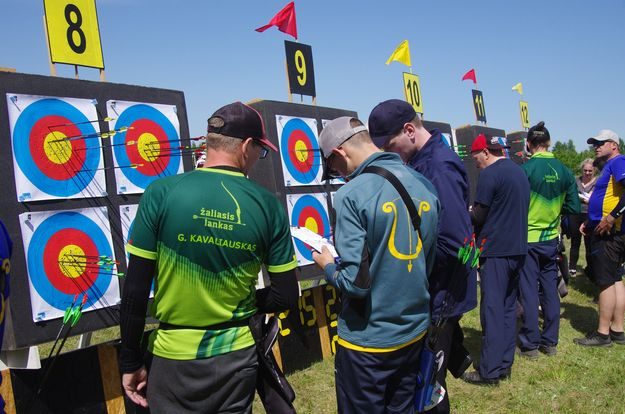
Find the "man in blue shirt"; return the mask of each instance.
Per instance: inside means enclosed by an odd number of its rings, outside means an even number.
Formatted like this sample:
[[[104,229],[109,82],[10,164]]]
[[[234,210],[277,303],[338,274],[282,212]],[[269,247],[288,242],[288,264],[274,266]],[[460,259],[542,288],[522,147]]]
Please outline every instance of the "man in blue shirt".
[[[0,297],[1,301],[0,320],[0,347],[2,345],[5,323],[5,318],[8,304],[8,300],[10,289],[9,279],[10,267],[10,259],[12,251],[12,242],[5,227],[3,222],[0,219]],[[0,410],[3,410],[5,403],[1,395],[0,396]],[[0,385],[2,382],[2,378],[0,375]]]
[[[372,111],[369,117],[369,131],[375,144],[386,151],[397,153],[407,165],[424,175],[435,186],[441,206],[438,226],[439,230],[436,248],[436,258],[434,268],[429,278],[430,305],[433,323],[442,322],[433,351],[444,351],[443,365],[438,372],[437,381],[446,389],[445,377],[453,343],[462,343],[464,336],[458,321],[464,314],[477,306],[477,279],[475,270],[471,268],[470,263],[462,264],[458,257],[458,251],[471,240],[472,228],[468,211],[469,203],[469,187],[468,178],[462,161],[455,152],[444,143],[441,133],[437,130],[427,131],[410,103],[392,98],[379,104]],[[446,393],[444,399],[428,412],[450,413],[448,392]]]
[[[333,201],[336,217],[334,236],[336,249],[342,259],[337,265],[326,247],[319,253],[313,253],[313,259],[323,269],[326,281],[340,291],[343,306],[338,321],[338,345],[335,360],[335,373],[338,413],[413,413],[418,363],[424,336],[430,323],[427,277],[434,260],[439,204],[431,184],[420,174],[404,166],[396,154],[381,152],[372,142],[366,129],[358,119],[343,116],[330,122],[322,131],[319,141],[328,169],[337,171],[348,181],[337,192]],[[365,169],[369,167],[382,168],[399,180],[411,198],[421,217],[420,231],[415,230],[407,213],[407,208],[398,192],[387,178]]]
[[[478,180],[475,200],[471,213],[477,237],[483,247],[480,258],[479,268],[481,293],[480,314],[482,329],[482,345],[480,363],[477,371],[465,373],[463,379],[467,382],[480,385],[497,385],[499,381],[510,377],[515,351],[516,329],[516,304],[520,272],[523,267],[527,253],[527,230],[530,187],[526,176],[520,167],[504,156],[503,149],[497,138],[479,134],[471,146],[472,156],[478,169],[482,170]]]
[[[625,156],[620,154],[619,145],[620,139],[616,133],[610,130],[603,130],[596,136],[588,139],[587,143],[594,147],[597,160],[606,163],[591,195],[588,208],[588,220],[579,228],[583,235],[590,235],[590,270],[599,289],[599,322],[597,330],[582,338],[573,339],[575,343],[582,346],[610,346],[614,343],[625,345],[624,323],[625,303],[625,288],[619,268],[625,260],[625,227],[622,216],[625,212]]]

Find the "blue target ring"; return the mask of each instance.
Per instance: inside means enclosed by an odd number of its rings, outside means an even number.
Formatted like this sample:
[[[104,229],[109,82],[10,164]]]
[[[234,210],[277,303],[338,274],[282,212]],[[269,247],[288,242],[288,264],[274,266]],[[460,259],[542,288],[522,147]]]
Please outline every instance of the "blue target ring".
[[[282,159],[292,177],[299,182],[307,184],[313,181],[317,176],[321,167],[321,154],[318,142],[313,131],[302,119],[294,118],[287,122],[283,129],[280,139],[280,150]],[[309,157],[313,157],[309,170],[301,171],[292,161],[293,153],[296,149],[292,147],[291,135],[298,131],[303,133],[310,143],[310,147],[306,148]]]
[[[324,207],[318,199],[310,195],[304,195],[298,199],[293,207],[291,215],[291,226],[300,226],[301,224],[302,215],[306,213],[307,210],[316,212],[315,216],[309,216],[317,222],[319,228],[324,229],[322,236],[325,238],[330,238],[330,223]],[[298,239],[294,238],[296,248],[305,259],[312,261],[312,252],[305,244]]]
[[[96,247],[98,256],[112,257],[112,251],[106,236],[100,227],[91,219],[77,212],[60,212],[49,217],[40,224],[34,233],[28,248],[28,266],[31,282],[37,292],[46,303],[59,310],[63,311],[72,303],[75,294],[64,293],[56,288],[47,277],[46,267],[54,266],[57,264],[44,263],[42,250],[46,248],[48,242],[55,233],[67,229],[78,229],[88,235]],[[92,285],[84,291],[88,298],[84,308],[90,307],[97,303],[107,290],[111,282],[111,271],[106,271],[98,274]]]
[[[21,112],[15,124],[13,141],[15,158],[17,163],[24,174],[38,189],[48,194],[59,197],[67,197],[77,194],[86,188],[93,179],[100,162],[101,153],[97,133],[93,126],[81,111],[70,104],[61,100],[49,98],[34,102]],[[85,161],[80,171],[69,171],[70,177],[64,180],[60,180],[47,176],[35,162],[30,148],[31,130],[35,123],[46,116],[58,116],[64,118],[75,127],[79,129],[82,135],[87,137],[83,139],[86,146]]]
[[[167,163],[160,174],[156,172],[152,175],[146,173],[147,168],[127,168],[136,161],[130,159],[127,151],[126,136],[130,131],[118,133],[113,137],[114,147],[114,152],[118,165],[125,168],[121,168],[122,173],[130,182],[139,187],[145,189],[153,181],[162,176],[177,175],[182,158],[178,155],[168,155]],[[121,113],[116,122],[116,128],[131,127],[135,122],[148,120],[159,126],[165,133],[165,137],[156,137],[161,141],[165,142],[169,145],[178,147],[179,143],[179,137],[175,127],[164,114],[151,106],[143,104],[138,104],[129,107]]]

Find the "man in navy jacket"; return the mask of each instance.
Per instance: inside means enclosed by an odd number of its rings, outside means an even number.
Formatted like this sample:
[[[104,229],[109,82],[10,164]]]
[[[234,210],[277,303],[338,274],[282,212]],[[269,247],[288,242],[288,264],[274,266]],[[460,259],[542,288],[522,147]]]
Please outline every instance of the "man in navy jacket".
[[[435,264],[429,279],[430,304],[433,324],[440,320],[443,322],[437,338],[435,351],[443,350],[445,355],[443,366],[439,371],[437,380],[444,388],[447,366],[453,343],[462,343],[463,334],[458,322],[462,315],[477,306],[477,285],[476,272],[471,268],[470,263],[464,264],[458,259],[458,250],[470,241],[472,230],[471,221],[468,213],[469,193],[468,178],[462,161],[455,152],[444,143],[441,133],[437,130],[427,131],[411,105],[404,101],[393,99],[378,104],[372,111],[369,118],[369,130],[375,144],[386,151],[398,153],[403,161],[430,180],[438,193],[441,206]],[[429,412],[449,412],[449,401],[446,393],[444,400]]]

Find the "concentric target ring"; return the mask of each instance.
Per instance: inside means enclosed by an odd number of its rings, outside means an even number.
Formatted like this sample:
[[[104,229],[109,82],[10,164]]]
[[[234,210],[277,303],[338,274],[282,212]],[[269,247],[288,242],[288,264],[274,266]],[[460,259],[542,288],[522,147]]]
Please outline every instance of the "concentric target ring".
[[[113,270],[104,268],[105,266],[97,264],[99,257],[112,257],[112,251],[106,235],[93,220],[77,212],[59,212],[47,218],[38,226],[31,239],[28,250],[28,267],[32,285],[43,300],[56,309],[64,311],[76,294],[87,294],[88,300],[86,308],[98,302],[107,290],[111,282]],[[81,259],[81,254],[86,259]],[[41,251],[43,245],[43,255]]]
[[[138,104],[125,109],[118,118],[115,125],[117,129],[128,127],[126,131],[117,133],[113,138],[114,147],[114,154],[118,165],[126,178],[135,185],[145,189],[151,182],[160,177],[178,174],[181,161],[181,156],[172,155],[172,152],[179,152],[179,137],[175,127],[165,115],[153,107],[145,104]]]
[[[289,120],[283,128],[280,140],[280,146],[281,156],[288,171],[294,179],[303,184],[307,184],[313,181],[317,176],[321,167],[321,158],[320,149],[315,135],[307,123],[301,119],[294,118]]]
[[[324,207],[318,199],[311,195],[304,195],[298,199],[293,207],[291,215],[291,226],[305,227],[326,238],[330,238],[330,224]],[[298,239],[294,239],[296,247],[301,255],[307,260],[312,261],[312,254],[311,249]]]
[[[43,192],[58,197],[69,197],[83,191],[93,179],[100,163],[101,153],[98,135],[92,124],[79,109],[68,103],[58,99],[49,98],[39,100],[31,104],[22,111],[14,126],[13,147],[16,162],[29,181]]]

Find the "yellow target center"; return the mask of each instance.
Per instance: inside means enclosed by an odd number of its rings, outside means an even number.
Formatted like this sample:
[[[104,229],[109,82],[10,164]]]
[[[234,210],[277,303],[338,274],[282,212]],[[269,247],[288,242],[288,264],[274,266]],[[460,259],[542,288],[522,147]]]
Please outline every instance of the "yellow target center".
[[[310,230],[318,234],[318,226],[316,220],[313,220],[315,219],[308,217],[305,222],[305,227]]]
[[[137,148],[140,156],[146,161],[151,162],[157,159],[160,154],[160,144],[157,138],[153,134],[145,132],[141,134],[138,140],[137,144]]]
[[[72,145],[70,141],[66,140],[67,136],[59,131],[47,133],[44,142],[44,151],[47,158],[52,162],[56,164],[64,164],[71,158],[72,152]]]
[[[309,155],[308,154],[308,149],[303,141],[299,140],[295,142],[295,148],[296,156],[299,161],[303,163],[304,162],[308,159]]]
[[[60,250],[58,260],[60,269],[65,276],[71,278],[76,278],[82,275],[86,269],[86,259],[84,251],[78,245],[69,244]]]

